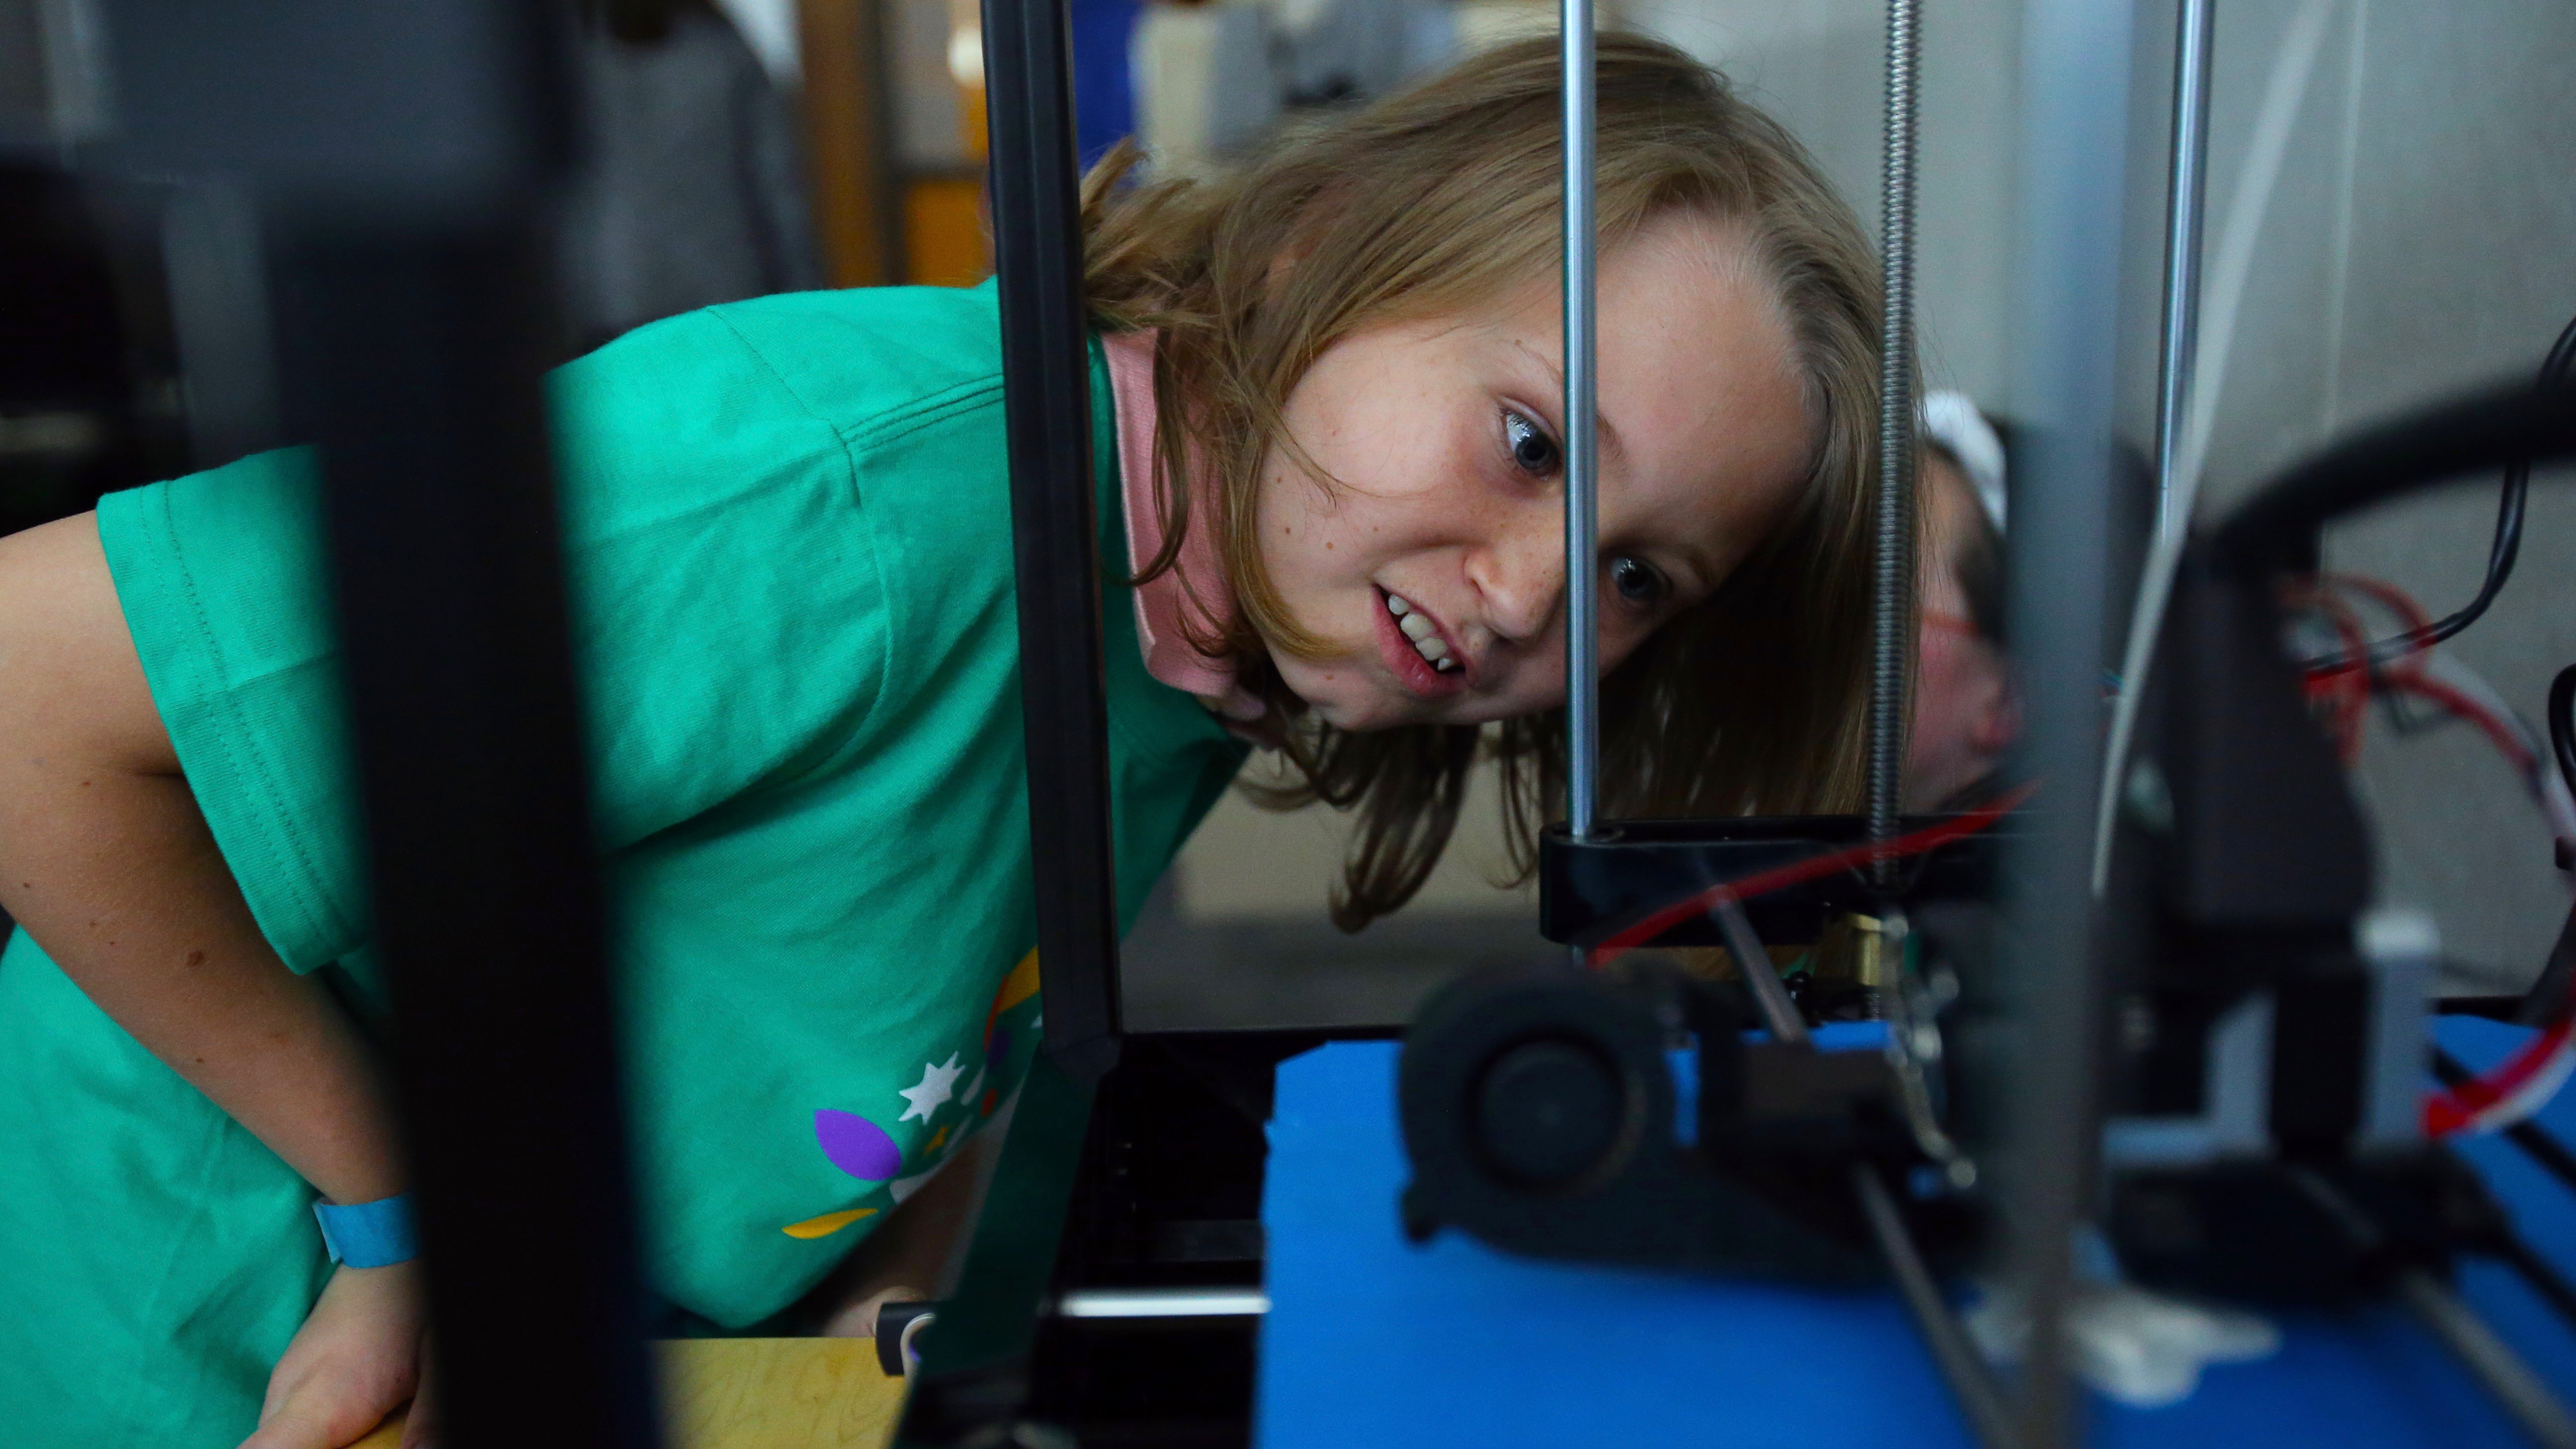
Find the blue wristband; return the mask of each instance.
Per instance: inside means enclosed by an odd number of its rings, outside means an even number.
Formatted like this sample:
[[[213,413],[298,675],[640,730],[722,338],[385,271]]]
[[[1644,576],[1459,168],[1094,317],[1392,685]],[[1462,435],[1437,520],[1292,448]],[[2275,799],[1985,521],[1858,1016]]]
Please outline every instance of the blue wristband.
[[[383,1267],[411,1260],[418,1252],[411,1198],[406,1194],[346,1207],[317,1201],[312,1207],[333,1262],[359,1268]]]

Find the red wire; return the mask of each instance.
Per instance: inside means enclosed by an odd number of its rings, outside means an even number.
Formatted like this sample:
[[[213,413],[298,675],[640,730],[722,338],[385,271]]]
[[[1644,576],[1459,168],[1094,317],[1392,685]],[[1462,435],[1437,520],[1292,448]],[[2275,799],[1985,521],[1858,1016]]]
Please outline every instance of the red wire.
[[[2431,632],[2432,622],[2419,603],[2402,589],[2385,581],[2368,576],[2351,574],[2332,574],[2324,577],[2323,582],[2330,587],[2354,589],[2370,596],[2397,616],[2410,635]]]
[[[2351,700],[2354,685],[2365,704],[2371,687],[2365,648],[2355,647],[2351,613],[2326,591],[2345,587],[2368,596],[2400,619],[2415,648],[2381,668],[2386,687],[2423,698],[2479,728],[2519,772],[2529,775],[2539,764],[2513,729],[2468,694],[2424,675],[2424,649],[2430,645],[2431,620],[2408,593],[2383,581],[2353,574],[2321,577],[2318,602],[2334,620],[2345,652],[2337,663],[2309,672],[2308,685],[2313,697],[2335,692]],[[2492,1072],[2426,1098],[2423,1110],[2423,1129],[2433,1137],[2466,1129],[2478,1115],[2522,1088],[2543,1071],[2576,1031],[2576,1000],[2571,1000],[2553,1023]]]
[[[1709,912],[1727,895],[1741,901],[1828,876],[1848,868],[1918,854],[1986,828],[2028,799],[2037,786],[2022,785],[1997,801],[1916,832],[1882,843],[1870,843],[1830,852],[1705,888],[1656,910],[1602,941],[1588,953],[1588,963],[1596,968],[1681,922]]]
[[[2539,1074],[2576,1031],[2576,1022],[2563,1012],[2557,1021],[2527,1043],[2496,1070],[2449,1091],[2430,1094],[2423,1107],[2423,1130],[2430,1136],[2448,1135],[2468,1127],[2477,1115],[2518,1090]]]
[[[2367,673],[2329,670],[2309,674],[2304,689],[2311,699],[2331,699],[2336,709],[2327,727],[2340,759],[2348,766],[2358,759],[2370,690],[2370,677]],[[2366,648],[2367,640],[2350,608],[2331,591],[2320,588],[2307,601],[2331,622],[2346,657]]]
[[[2538,763],[2511,726],[2462,691],[2429,678],[2423,673],[2425,658],[2421,651],[2390,661],[2380,673],[2390,689],[2424,698],[2478,727],[2519,771],[2529,775]],[[2333,602],[2330,590],[2347,588],[2370,597],[2396,616],[2410,636],[2429,632],[2432,623],[2421,607],[2407,592],[2383,581],[2361,575],[2327,575],[2319,580],[2320,592],[2309,600],[2334,620],[2349,657],[2356,624],[2348,610]],[[2351,692],[2355,685],[2366,702],[2370,679],[2349,662],[2309,672],[2306,686],[2312,698],[2324,696],[2332,688]]]
[[[2428,677],[2411,676],[2391,681],[2395,688],[2433,702],[2452,714],[2477,726],[2518,771],[2528,775],[2536,769],[2537,761],[2513,729],[2497,716],[2462,691]]]
[[[2383,666],[2388,673],[2403,670],[2410,673],[2420,668],[2419,654],[2431,645],[2432,622],[2419,604],[2398,587],[2364,575],[2321,575],[2317,582],[2324,589],[2348,587],[2371,596],[2402,620],[2411,650]],[[2368,650],[2355,651],[2348,647],[2339,661],[2308,672],[2311,680],[2369,672]]]
[[[2576,999],[2569,1000],[2550,1027],[2492,1073],[2429,1097],[2425,1106],[2425,1129],[2429,1135],[2444,1135],[2467,1127],[2476,1115],[2522,1087],[2545,1066],[2576,1029]],[[2477,725],[2506,757],[2528,776],[2539,769],[2539,763],[2512,729],[2490,711],[2459,690],[2415,674],[2395,681],[2398,687],[2432,701],[2454,714]]]

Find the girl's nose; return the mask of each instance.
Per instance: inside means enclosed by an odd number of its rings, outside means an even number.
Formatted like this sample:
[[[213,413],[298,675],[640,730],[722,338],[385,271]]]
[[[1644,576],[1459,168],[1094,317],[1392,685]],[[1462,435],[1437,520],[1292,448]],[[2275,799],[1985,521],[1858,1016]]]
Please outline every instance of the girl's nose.
[[[1510,519],[1483,547],[1469,551],[1467,576],[1481,596],[1485,622],[1501,642],[1526,643],[1547,631],[1563,601],[1564,571],[1561,504],[1550,498],[1514,510]]]

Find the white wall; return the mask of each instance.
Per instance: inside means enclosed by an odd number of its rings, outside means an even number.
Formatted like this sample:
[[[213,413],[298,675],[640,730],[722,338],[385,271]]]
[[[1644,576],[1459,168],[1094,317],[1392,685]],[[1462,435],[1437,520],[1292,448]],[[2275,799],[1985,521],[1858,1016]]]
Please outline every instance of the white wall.
[[[1919,340],[1930,385],[1962,388],[1991,408],[2005,403],[2014,127],[2020,6],[2016,0],[1932,0],[1924,6],[1920,84],[1916,284]],[[1624,0],[1621,15],[1632,26],[1662,36],[1721,69],[1804,140],[1876,240],[1881,186],[1885,6],[1881,0]]]

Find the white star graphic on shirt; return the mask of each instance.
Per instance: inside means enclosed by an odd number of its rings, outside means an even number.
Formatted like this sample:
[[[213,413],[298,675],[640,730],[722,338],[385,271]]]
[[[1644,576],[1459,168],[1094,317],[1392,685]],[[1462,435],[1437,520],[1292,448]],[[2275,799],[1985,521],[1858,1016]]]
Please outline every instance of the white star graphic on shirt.
[[[910,1105],[897,1121],[908,1121],[918,1117],[927,1122],[940,1105],[953,1099],[955,1081],[964,1071],[958,1053],[952,1052],[946,1063],[938,1065],[925,1064],[922,1081],[914,1087],[898,1090]]]

